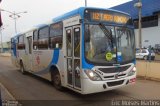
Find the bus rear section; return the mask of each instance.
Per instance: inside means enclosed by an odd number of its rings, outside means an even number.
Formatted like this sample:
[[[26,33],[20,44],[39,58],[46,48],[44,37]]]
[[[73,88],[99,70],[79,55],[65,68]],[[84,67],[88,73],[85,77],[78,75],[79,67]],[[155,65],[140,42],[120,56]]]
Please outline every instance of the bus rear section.
[[[13,65],[19,68],[20,66],[19,64],[20,60],[19,62],[20,58],[22,58],[23,57],[25,53],[25,49],[24,36],[23,35],[19,33],[20,34],[18,34],[11,38],[11,60]]]

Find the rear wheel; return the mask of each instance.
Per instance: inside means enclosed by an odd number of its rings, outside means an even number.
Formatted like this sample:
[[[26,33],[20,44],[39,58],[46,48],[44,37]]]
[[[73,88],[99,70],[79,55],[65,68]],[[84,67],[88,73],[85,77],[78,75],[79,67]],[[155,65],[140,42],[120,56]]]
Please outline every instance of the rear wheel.
[[[21,60],[20,65],[20,70],[22,74],[26,74],[26,72],[24,68],[23,62]]]
[[[52,80],[52,82],[54,86],[57,90],[63,90],[63,88],[61,84],[61,78],[59,73],[58,70],[53,70],[56,72],[51,72]]]

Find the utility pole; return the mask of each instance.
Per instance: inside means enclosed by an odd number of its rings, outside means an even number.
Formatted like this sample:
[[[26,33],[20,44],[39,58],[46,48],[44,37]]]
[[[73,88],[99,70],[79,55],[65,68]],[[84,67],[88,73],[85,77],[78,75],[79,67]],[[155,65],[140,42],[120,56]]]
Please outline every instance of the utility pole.
[[[85,7],[87,7],[87,0],[85,0]]]
[[[139,26],[139,48],[142,48],[142,30],[141,32],[142,27],[141,23],[142,13],[142,1],[141,0],[137,0],[139,1],[133,5],[138,8],[138,12],[139,20],[138,24]]]
[[[1,11],[4,11],[10,13],[9,17],[13,19],[14,21],[15,32],[17,35],[17,22],[16,22],[18,18],[22,17],[18,14],[27,13],[27,11],[20,12],[16,13],[15,11],[13,12],[11,12],[7,10],[1,9]]]
[[[10,15],[8,16],[14,20],[15,33],[17,33],[17,22],[16,22],[19,17],[20,19],[20,15],[17,15],[15,12],[15,11]]]

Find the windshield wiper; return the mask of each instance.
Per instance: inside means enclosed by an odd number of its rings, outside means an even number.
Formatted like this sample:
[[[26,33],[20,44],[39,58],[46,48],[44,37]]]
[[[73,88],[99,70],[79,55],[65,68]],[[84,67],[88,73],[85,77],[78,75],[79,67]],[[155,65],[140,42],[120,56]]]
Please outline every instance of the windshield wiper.
[[[120,27],[122,28],[117,30],[121,32],[121,33],[118,34],[118,38],[121,38],[124,33],[125,33],[126,29],[126,25],[122,26],[124,27]]]
[[[100,23],[99,22],[99,26],[106,36],[107,38],[111,40],[112,45],[111,45],[113,49],[113,40],[112,33],[106,28],[104,24]]]

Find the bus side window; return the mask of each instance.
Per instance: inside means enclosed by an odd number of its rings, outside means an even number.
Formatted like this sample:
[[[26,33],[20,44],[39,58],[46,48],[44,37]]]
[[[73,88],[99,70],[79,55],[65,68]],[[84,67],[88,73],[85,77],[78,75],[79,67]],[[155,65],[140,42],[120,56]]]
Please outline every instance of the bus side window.
[[[38,31],[36,29],[33,34],[33,49],[36,50],[38,46]]]
[[[18,41],[17,48],[19,50],[24,50],[25,49],[24,36],[25,35],[21,35],[18,37]]]
[[[38,49],[48,49],[49,41],[48,43],[49,35],[49,27],[47,27],[49,26],[45,27],[39,30],[38,37]]]
[[[61,22],[57,22],[59,23],[55,23],[50,26],[50,38],[49,39],[50,43],[50,47],[51,49],[58,48],[62,48],[62,44],[63,32],[63,23]]]

